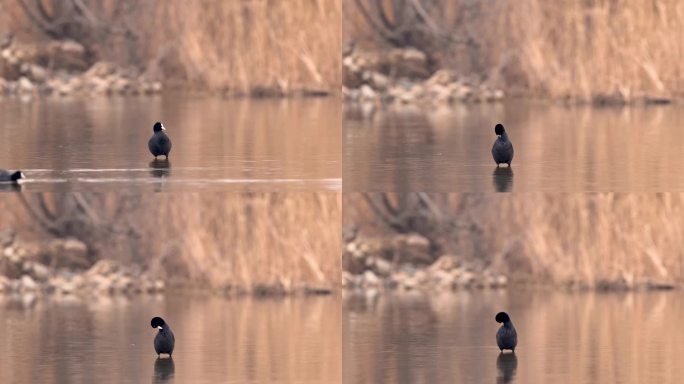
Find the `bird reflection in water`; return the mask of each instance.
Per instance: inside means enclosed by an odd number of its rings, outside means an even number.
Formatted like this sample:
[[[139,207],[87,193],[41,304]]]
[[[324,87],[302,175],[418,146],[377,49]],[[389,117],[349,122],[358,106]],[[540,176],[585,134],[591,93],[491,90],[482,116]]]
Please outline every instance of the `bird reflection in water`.
[[[162,178],[169,177],[171,172],[170,168],[171,166],[170,162],[166,159],[153,159],[149,164],[150,172],[152,176],[158,178]]]
[[[154,370],[153,383],[168,383],[173,382],[175,367],[174,362],[172,358],[157,358],[154,364]]]
[[[493,184],[496,192],[509,192],[512,190],[513,182],[513,173],[512,168],[508,167],[495,167],[493,174]]]
[[[517,356],[513,353],[500,353],[497,359],[496,364],[498,374],[497,377],[497,384],[509,383],[513,383],[515,376],[517,368]]]

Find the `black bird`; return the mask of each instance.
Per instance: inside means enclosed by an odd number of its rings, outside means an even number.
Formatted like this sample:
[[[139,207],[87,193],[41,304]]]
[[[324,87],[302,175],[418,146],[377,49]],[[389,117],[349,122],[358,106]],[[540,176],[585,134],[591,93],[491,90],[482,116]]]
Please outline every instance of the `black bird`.
[[[502,353],[506,349],[510,349],[513,353],[517,344],[517,333],[515,328],[512,323],[508,314],[504,312],[499,312],[495,318],[496,322],[504,324],[497,330],[496,338],[497,344]]]
[[[148,148],[155,158],[155,159],[159,156],[164,155],[167,159],[172,147],[172,144],[170,139],[166,133],[165,128],[161,122],[156,122],[153,127],[154,134],[150,139],[148,143]]]
[[[171,358],[174,348],[175,342],[175,338],[173,333],[170,327],[165,322],[162,318],[158,317],[154,317],[151,321],[151,326],[158,329],[159,331],[154,340],[154,347],[158,357],[162,354],[168,354]]]
[[[496,124],[495,128],[495,132],[498,137],[495,141],[492,148],[492,155],[498,168],[499,164],[506,163],[510,167],[513,158],[514,152],[512,143],[509,139],[504,127],[502,124]]]
[[[0,169],[0,182],[10,182],[17,183],[20,179],[24,179],[25,175],[20,171],[19,170],[15,171],[11,171],[5,170]]]

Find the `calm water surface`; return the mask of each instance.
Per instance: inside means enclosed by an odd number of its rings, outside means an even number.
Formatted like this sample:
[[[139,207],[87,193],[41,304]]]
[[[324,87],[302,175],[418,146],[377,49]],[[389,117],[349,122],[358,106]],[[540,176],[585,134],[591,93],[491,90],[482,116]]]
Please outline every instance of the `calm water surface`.
[[[341,302],[337,297],[322,297],[271,299],[237,299],[167,297],[124,299],[100,298],[86,301],[70,300],[39,302],[29,309],[19,302],[6,299],[0,300],[0,341],[0,382],[7,383],[255,383],[340,383],[342,376]],[[173,359],[158,360],[153,348],[154,331],[148,323],[154,315],[162,315],[175,332],[176,344]]]
[[[413,294],[370,296],[354,296],[345,298],[344,331],[344,383],[510,383],[682,383],[682,349],[684,345],[684,333],[679,320],[684,314],[684,294],[679,292],[623,293],[572,293],[481,291],[433,295]],[[515,354],[500,355],[494,338],[499,325],[493,320],[499,310],[507,310],[518,331],[519,341]]]
[[[42,98],[27,103],[17,100],[0,100],[0,168],[23,170],[27,178],[21,189],[30,191],[139,189],[145,191],[182,190],[320,190],[341,190],[341,103],[336,98],[276,100],[223,99],[198,96],[166,95],[159,97],[145,97]],[[163,121],[174,145],[168,161],[154,161],[147,148],[147,143],[152,134],[152,124],[158,120]]]
[[[560,192],[614,191],[684,191],[684,174],[681,170],[684,158],[684,140],[680,140],[684,123],[684,107],[678,105],[625,108],[603,108],[554,106],[517,101],[496,105],[479,105],[426,108],[396,107],[375,110],[347,104],[344,114],[344,191],[389,191],[498,192],[537,191]],[[495,139],[494,124],[503,122],[514,145],[515,152],[512,169],[496,169],[490,150]]]

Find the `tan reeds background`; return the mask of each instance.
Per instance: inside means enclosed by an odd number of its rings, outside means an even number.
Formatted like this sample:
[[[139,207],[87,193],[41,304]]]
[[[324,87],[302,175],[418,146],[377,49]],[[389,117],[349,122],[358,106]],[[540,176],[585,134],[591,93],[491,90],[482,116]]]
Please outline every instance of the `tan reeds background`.
[[[128,264],[138,264],[166,279],[169,284],[189,284],[200,287],[240,290],[280,289],[293,290],[304,287],[321,288],[334,288],[340,285],[340,268],[341,198],[339,193],[204,193],[169,194],[49,194],[44,196],[45,205],[68,207],[53,218],[43,215],[58,228],[77,228],[71,236],[81,239],[89,245],[93,262],[99,259],[112,259]],[[13,228],[22,241],[41,241],[49,237],[45,229],[29,213],[27,206],[41,213],[39,195],[24,196],[6,195],[0,201],[3,214],[0,220],[0,228]],[[83,215],[81,206],[67,205],[73,197],[86,202],[87,215]]]
[[[314,90],[335,91],[341,87],[341,0],[292,0],[284,1],[262,0],[238,1],[204,0],[157,0],[129,3],[117,15],[114,11],[116,2],[109,0],[85,1],[101,23],[119,28],[124,25],[138,37],[133,39],[129,36],[114,36],[109,32],[95,38],[94,49],[101,58],[124,64],[139,64],[152,74],[160,76],[168,83],[181,83],[192,87],[243,92],[260,92]],[[17,1],[4,0],[0,5],[0,33],[13,31],[19,39],[31,41],[45,39],[28,19]]]
[[[453,36],[469,36],[478,44],[469,47],[459,44],[443,44],[435,55],[439,66],[455,69],[464,74],[476,73],[504,86],[508,89],[544,96],[590,99],[605,96],[618,96],[626,99],[644,96],[680,95],[684,82],[684,65],[680,58],[684,52],[684,3],[677,0],[611,0],[579,1],[507,0],[494,2],[482,1],[439,0],[431,16],[441,33]],[[361,16],[353,0],[344,0],[345,39],[356,39],[368,49],[383,47]]]
[[[477,262],[513,278],[536,283],[568,284],[592,287],[630,287],[645,284],[675,284],[684,282],[684,195],[677,193],[647,194],[553,194],[532,193],[528,194],[427,194],[439,211],[435,233],[438,242],[442,247],[441,253],[455,255],[462,260]],[[361,194],[345,194],[345,227],[356,226],[361,234],[369,236],[391,236],[393,232],[387,228],[371,210]]]

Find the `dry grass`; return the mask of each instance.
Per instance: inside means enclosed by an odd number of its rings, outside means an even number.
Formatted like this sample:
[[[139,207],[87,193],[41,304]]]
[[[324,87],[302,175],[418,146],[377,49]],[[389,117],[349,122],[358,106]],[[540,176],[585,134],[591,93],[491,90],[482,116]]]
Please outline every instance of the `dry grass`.
[[[442,214],[441,223],[443,253],[453,254],[465,260],[475,261],[512,277],[529,281],[596,287],[624,286],[630,287],[648,284],[684,283],[684,195],[677,193],[653,194],[633,194],[510,194],[500,195],[446,194],[429,194]],[[391,234],[372,213],[361,195],[345,195],[345,226],[358,225],[362,233],[381,236]],[[462,225],[451,227],[454,223]]]
[[[265,0],[235,1],[207,0],[186,1],[180,0],[135,2],[124,7],[125,11],[113,15],[114,3],[109,0],[87,1],[103,23],[114,25],[127,25],[137,37],[136,41],[128,37],[106,35],[93,48],[101,58],[125,64],[138,64],[146,68],[149,74],[162,77],[167,83],[188,85],[195,88],[204,88],[242,93],[289,93],[301,91],[337,91],[341,86],[341,0],[300,0],[278,1]],[[39,39],[40,35],[25,16],[16,2],[0,4],[0,21],[19,36],[28,40]]]
[[[684,52],[684,41],[680,37],[684,31],[684,3],[677,0],[599,0],[588,2],[572,1],[552,2],[537,0],[486,2],[470,2],[441,0],[440,13],[432,16],[441,29],[453,34],[470,35],[480,47],[446,46],[437,54],[441,66],[455,68],[461,72],[478,74],[488,78],[491,83],[502,83],[508,90],[519,90],[536,95],[583,100],[590,100],[603,97],[619,98],[627,101],[643,97],[680,96],[684,80],[684,66],[680,58]],[[345,38],[363,40],[367,46],[378,47],[378,42],[363,22],[351,0],[344,2],[345,16]]]
[[[92,242],[97,258],[115,259],[128,264],[139,264],[173,283],[221,289],[254,290],[278,287],[287,291],[307,287],[336,288],[340,283],[340,268],[341,198],[339,193],[256,193],[146,194],[142,195],[100,194],[91,193],[80,196],[88,201],[98,219],[105,226],[100,230],[82,231],[85,235],[94,237]],[[16,230],[20,239],[33,240],[46,238],[46,234],[14,195],[6,195],[0,202],[4,214],[0,220],[0,228],[12,227]],[[47,202],[51,204],[65,195],[48,195]],[[78,214],[74,209],[59,214],[74,217]],[[37,205],[36,200],[28,197],[29,204]],[[63,225],[76,225],[66,220]],[[116,231],[109,236],[102,233]]]

